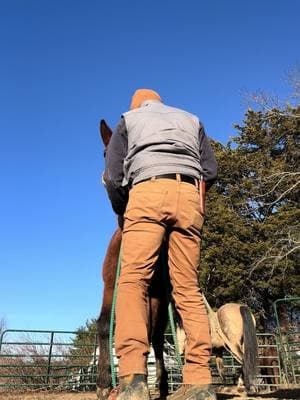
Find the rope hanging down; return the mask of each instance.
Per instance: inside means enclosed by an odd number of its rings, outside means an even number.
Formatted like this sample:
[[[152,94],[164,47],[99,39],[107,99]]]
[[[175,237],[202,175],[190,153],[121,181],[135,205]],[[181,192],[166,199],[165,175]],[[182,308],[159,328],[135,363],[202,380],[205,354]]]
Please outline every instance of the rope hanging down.
[[[110,358],[111,376],[113,389],[117,386],[116,381],[116,374],[114,362],[114,356],[113,352],[114,342],[114,330],[115,312],[116,302],[117,290],[118,280],[120,275],[121,267],[121,253],[122,245],[121,245],[118,259],[116,275],[114,287],[113,299],[112,304],[110,319],[109,336],[109,352]]]

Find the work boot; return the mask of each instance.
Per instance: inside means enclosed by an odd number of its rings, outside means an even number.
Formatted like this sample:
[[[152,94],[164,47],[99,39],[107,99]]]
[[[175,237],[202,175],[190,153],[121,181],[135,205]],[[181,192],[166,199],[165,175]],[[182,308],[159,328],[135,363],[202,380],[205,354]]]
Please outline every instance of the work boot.
[[[216,400],[216,396],[213,390],[211,385],[201,385],[183,384],[179,389],[169,396],[166,398],[169,400]]]
[[[146,380],[146,376],[141,374],[134,374],[124,377],[120,378],[120,388],[119,393],[116,400],[150,400],[150,398]]]

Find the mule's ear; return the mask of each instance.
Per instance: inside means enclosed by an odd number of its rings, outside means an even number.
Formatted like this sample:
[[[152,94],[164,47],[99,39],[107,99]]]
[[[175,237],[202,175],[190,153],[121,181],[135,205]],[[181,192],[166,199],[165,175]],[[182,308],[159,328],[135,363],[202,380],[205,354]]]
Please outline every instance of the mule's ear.
[[[100,135],[102,139],[104,146],[107,147],[112,135],[112,131],[105,121],[105,120],[102,119],[100,122],[99,131],[100,129]]]

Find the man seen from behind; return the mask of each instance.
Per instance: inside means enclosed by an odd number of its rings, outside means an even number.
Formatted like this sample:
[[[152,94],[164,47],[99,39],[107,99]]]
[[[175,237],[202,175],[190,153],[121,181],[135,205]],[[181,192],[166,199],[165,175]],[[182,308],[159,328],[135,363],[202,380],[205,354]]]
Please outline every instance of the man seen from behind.
[[[217,172],[216,160],[203,126],[196,116],[186,111],[168,106],[163,103],[158,93],[148,89],[138,89],[133,96],[129,112],[124,113],[108,146],[106,157],[106,183],[109,196],[114,210],[119,215],[124,214],[124,222],[122,244],[122,267],[117,290],[115,346],[119,362],[120,391],[118,400],[148,400],[146,358],[149,352],[147,299],[149,286],[164,238],[168,237],[168,259],[170,276],[176,308],[181,318],[187,339],[183,372],[183,385],[168,398],[175,400],[216,400],[215,395],[211,387],[211,373],[209,367],[211,351],[211,343],[208,318],[198,283],[198,269],[200,261],[201,230],[204,219],[204,210],[200,203],[200,185],[203,179],[208,189],[216,178]]]

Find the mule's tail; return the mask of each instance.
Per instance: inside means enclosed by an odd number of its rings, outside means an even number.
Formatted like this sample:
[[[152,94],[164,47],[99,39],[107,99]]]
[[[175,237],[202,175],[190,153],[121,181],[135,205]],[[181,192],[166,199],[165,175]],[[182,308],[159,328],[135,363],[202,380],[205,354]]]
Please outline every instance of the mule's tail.
[[[244,380],[244,384],[247,390],[250,390],[251,385],[255,377],[256,373],[256,369],[258,353],[258,350],[255,324],[253,320],[252,314],[247,306],[241,306],[240,311],[243,321],[243,327],[244,349],[243,376]]]

